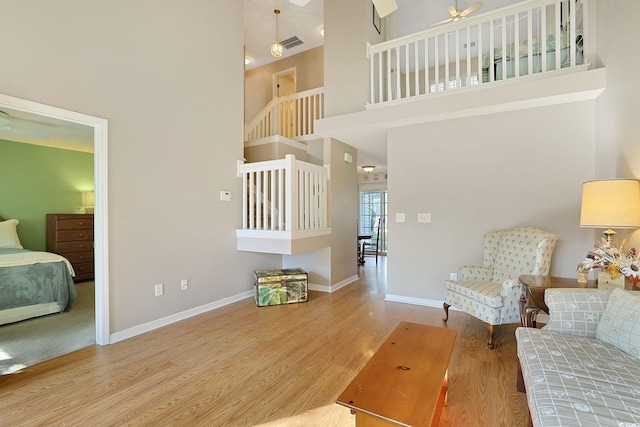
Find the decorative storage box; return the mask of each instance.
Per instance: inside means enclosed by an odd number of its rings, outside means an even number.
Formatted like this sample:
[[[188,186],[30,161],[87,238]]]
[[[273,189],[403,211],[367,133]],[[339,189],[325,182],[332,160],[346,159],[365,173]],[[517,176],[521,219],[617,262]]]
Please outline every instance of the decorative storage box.
[[[255,300],[257,306],[276,305],[303,302],[307,302],[307,297],[308,277],[306,272],[299,268],[291,268],[293,269],[273,270],[255,270],[254,275]]]
[[[620,276],[613,280],[608,272],[598,271],[598,289],[625,289],[630,290],[634,288],[631,282],[623,276]]]

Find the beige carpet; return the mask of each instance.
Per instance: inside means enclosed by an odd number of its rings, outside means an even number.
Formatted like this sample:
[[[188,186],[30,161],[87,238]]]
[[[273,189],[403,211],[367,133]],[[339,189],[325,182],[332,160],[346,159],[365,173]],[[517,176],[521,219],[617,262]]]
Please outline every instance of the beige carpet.
[[[10,324],[0,326],[0,375],[12,373],[28,366],[95,344],[95,285],[93,281],[76,283],[78,298],[69,312],[49,315]]]

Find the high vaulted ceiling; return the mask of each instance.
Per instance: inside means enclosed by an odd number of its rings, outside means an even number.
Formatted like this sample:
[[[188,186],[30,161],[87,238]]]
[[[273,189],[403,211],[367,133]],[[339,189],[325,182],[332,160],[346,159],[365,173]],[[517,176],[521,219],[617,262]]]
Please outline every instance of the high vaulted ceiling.
[[[281,41],[297,35],[304,43],[289,50],[285,49],[283,57],[288,57],[323,44],[323,38],[320,31],[324,24],[324,0],[311,0],[303,7],[295,5],[301,0],[244,0],[244,13],[245,21],[244,26],[246,54],[250,59],[247,69],[255,68],[277,60],[270,55],[270,47],[275,38],[275,9],[281,10],[278,20],[279,24],[279,37]],[[479,0],[397,0],[398,10],[394,12],[398,36],[406,35],[426,29],[433,23],[448,18],[447,6],[451,5],[460,10],[466,9]],[[520,0],[482,0],[484,4],[475,14],[482,13],[522,1]]]
[[[284,51],[283,59],[323,44],[323,37],[320,33],[324,18],[324,0],[309,0],[305,6],[299,6],[293,2],[303,4],[304,0],[244,0],[244,28],[246,55],[252,59],[247,68],[248,70],[277,60],[270,55],[270,46],[275,37],[275,20],[274,9],[280,9],[278,35],[281,41],[296,36],[304,43],[300,45]],[[88,152],[93,151],[93,128],[17,111],[0,108],[9,116],[0,115],[0,135],[0,139],[15,141]],[[398,37],[428,28],[430,24],[448,17],[447,6],[452,5],[460,9],[464,9],[475,3],[477,0],[397,0],[398,6],[395,15]],[[477,13],[482,13],[517,2],[519,0],[483,0],[484,5]],[[362,153],[365,159],[367,153]]]

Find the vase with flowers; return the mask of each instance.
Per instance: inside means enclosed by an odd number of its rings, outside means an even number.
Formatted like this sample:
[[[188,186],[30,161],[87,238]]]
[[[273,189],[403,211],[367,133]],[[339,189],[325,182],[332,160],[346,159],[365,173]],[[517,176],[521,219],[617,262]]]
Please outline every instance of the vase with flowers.
[[[595,245],[593,250],[588,251],[585,260],[578,264],[578,272],[587,272],[593,269],[598,269],[609,274],[612,280],[624,276],[632,285],[635,288],[640,280],[640,256],[635,248],[625,249],[626,241],[625,239],[619,247],[615,245],[615,242],[609,242],[603,238],[599,244]]]

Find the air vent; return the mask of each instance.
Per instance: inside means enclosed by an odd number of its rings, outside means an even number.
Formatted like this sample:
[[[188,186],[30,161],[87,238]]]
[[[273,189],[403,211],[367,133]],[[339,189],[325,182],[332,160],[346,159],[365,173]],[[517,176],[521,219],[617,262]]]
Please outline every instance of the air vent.
[[[299,45],[303,44],[303,41],[298,38],[296,35],[292,37],[282,41],[281,42],[284,48],[289,49]]]

